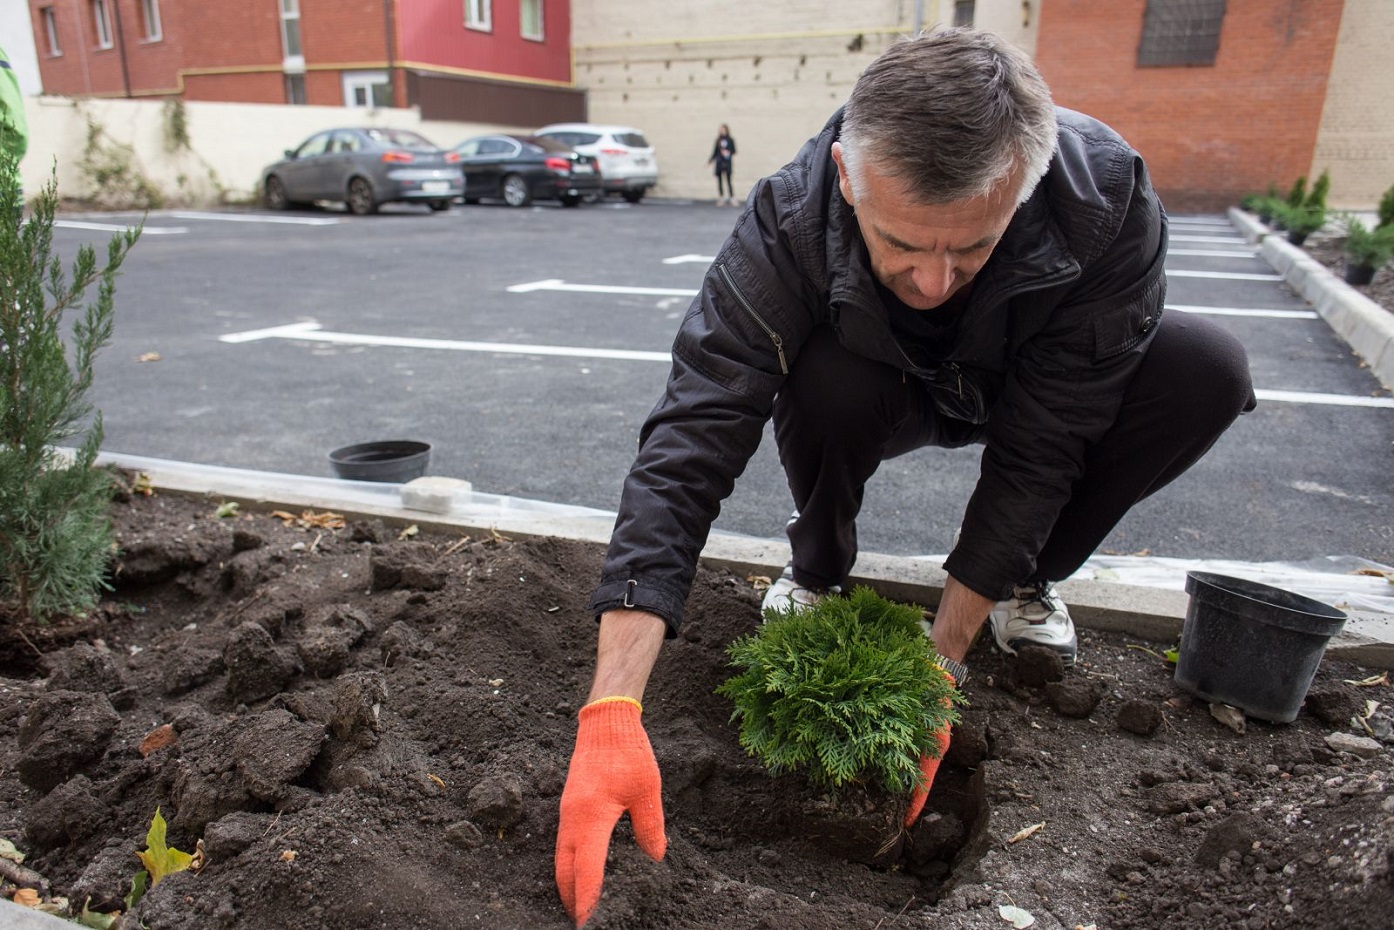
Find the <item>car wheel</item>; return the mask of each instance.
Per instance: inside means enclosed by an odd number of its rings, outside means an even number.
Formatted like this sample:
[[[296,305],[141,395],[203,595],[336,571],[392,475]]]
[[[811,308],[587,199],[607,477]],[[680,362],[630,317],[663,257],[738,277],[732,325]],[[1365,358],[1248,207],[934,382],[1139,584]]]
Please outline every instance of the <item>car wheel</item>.
[[[378,207],[371,185],[367,180],[361,177],[355,177],[349,183],[347,191],[346,204],[349,210],[356,215],[368,215],[376,212]]]
[[[428,205],[432,212],[442,212],[447,211],[450,207],[450,202],[445,200],[440,200],[438,201],[431,201]]]
[[[642,188],[635,190],[628,190],[623,193],[624,200],[632,204],[638,204],[642,199],[645,192]]]
[[[503,198],[510,207],[520,207],[525,206],[532,200],[526,181],[520,176],[513,173],[504,178],[502,185]]]
[[[264,194],[264,205],[273,210],[284,210],[288,208],[289,204],[283,183],[276,176],[271,176],[266,179]]]
[[[467,205],[475,205],[480,202],[479,198],[475,197],[464,197],[463,202]]]
[[[578,207],[583,198],[579,195],[564,195],[559,199],[564,207],[571,208]]]

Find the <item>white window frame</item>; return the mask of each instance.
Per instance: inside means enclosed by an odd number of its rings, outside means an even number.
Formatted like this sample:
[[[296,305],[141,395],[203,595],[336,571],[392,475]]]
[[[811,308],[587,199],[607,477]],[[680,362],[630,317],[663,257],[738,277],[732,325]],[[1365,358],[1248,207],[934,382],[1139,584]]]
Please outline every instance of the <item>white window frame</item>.
[[[388,73],[383,69],[373,71],[342,71],[342,83],[344,94],[344,106],[377,109],[378,105],[373,102],[373,87],[384,86],[390,90],[391,85]],[[365,102],[358,102],[356,97],[359,90],[364,91]]]
[[[492,0],[464,0],[464,24],[466,28],[486,32],[492,32]]]
[[[94,32],[96,37],[98,49],[111,49],[114,45],[112,34],[110,15],[106,0],[91,0],[91,8]]]
[[[52,57],[61,57],[63,53],[59,39],[55,8],[51,6],[41,7],[41,13],[44,23],[48,44],[48,54]]]
[[[299,0],[279,0],[280,20],[283,45],[283,64],[286,69],[303,72],[304,68],[303,41],[304,37],[300,28],[301,18]],[[288,25],[292,20],[295,24],[295,31],[297,50],[292,54]]]
[[[162,40],[162,30],[159,6],[159,0],[141,0],[140,6],[144,22],[145,33],[142,41],[149,42],[156,42]]]
[[[519,7],[520,21],[519,25],[520,35],[523,39],[540,42],[545,40],[545,0],[520,0]],[[534,33],[526,32],[527,20],[527,11],[530,7],[536,10],[536,29]]]

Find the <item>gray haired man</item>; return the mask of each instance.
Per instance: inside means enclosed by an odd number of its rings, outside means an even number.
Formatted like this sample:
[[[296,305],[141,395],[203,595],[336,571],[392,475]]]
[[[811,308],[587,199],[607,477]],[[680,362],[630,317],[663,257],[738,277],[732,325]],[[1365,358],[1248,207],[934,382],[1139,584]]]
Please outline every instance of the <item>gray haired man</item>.
[[[1254,400],[1245,353],[1235,339],[1203,319],[1164,314],[1166,219],[1140,156],[1110,128],[1086,116],[1054,107],[1047,87],[1025,54],[987,32],[948,29],[895,44],[863,73],[847,103],[783,170],[760,181],[677,333],[667,390],[645,424],[592,607],[600,619],[597,666],[561,803],[556,878],[564,904],[579,926],[598,902],[610,835],[621,813],[629,810],[641,848],[657,859],[665,851],[658,769],[640,719],[640,700],[664,638],[674,636],[708,529],[771,420],[797,512],[787,528],[793,559],[765,604],[806,605],[843,584],[857,555],[856,523],[865,484],[883,461],[923,446],[982,446],[980,481],[966,504],[931,633],[945,669],[962,684],[968,649],[984,624],[1004,651],[1035,642],[1075,661],[1074,626],[1051,584],[1075,572],[1129,509],[1191,467]],[[939,761],[927,758],[908,821],[919,815]]]

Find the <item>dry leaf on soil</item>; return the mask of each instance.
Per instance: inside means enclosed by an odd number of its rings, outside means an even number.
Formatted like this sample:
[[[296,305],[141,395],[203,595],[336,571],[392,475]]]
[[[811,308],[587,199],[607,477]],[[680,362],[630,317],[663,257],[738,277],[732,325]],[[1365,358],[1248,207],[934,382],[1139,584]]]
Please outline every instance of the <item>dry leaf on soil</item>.
[[[1019,831],[1006,841],[1010,844],[1014,844],[1028,838],[1040,830],[1045,826],[1045,822],[1041,822],[1026,827]]]

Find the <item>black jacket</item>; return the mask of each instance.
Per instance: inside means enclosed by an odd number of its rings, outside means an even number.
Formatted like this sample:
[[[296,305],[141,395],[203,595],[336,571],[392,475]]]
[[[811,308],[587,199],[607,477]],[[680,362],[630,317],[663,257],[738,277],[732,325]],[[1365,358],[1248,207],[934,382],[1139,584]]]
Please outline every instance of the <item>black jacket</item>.
[[[842,125],[839,111],[783,170],[759,182],[746,210],[717,256],[676,336],[668,387],[641,430],[639,454],[627,479],[600,583],[589,604],[597,613],[620,606],[638,607],[663,617],[675,632],[711,524],[759,442],[777,391],[813,327],[830,324],[848,350],[905,370],[922,381],[942,414],[984,426],[982,472],[963,519],[961,540],[944,567],[948,573],[981,595],[1000,600],[1027,577],[1083,467],[1086,450],[1108,429],[1163,312],[1166,221],[1140,156],[1107,126],[1080,113],[1059,109],[1059,144],[1050,168],[1031,198],[1020,207],[975,283],[947,360],[928,368],[915,365],[893,337],[853,213],[840,193],[830,148]]]

